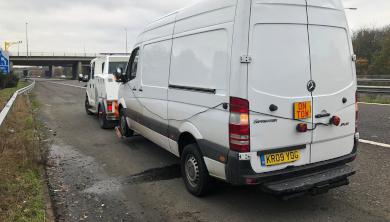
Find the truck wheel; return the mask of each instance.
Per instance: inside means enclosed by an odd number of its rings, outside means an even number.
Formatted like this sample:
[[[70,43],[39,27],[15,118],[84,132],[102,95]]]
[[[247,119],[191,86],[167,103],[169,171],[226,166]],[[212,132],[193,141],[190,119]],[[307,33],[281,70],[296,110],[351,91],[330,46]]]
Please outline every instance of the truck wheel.
[[[125,111],[126,110],[122,109],[121,108],[120,113],[119,128],[121,132],[122,136],[127,137],[131,137],[132,135],[133,137],[134,131],[129,128],[127,124],[126,118]]]
[[[105,109],[100,105],[98,109],[98,117],[100,125],[101,128],[104,129],[112,129],[114,127],[113,123],[108,120],[107,121],[107,117]]]
[[[189,192],[194,195],[199,197],[203,196],[209,192],[212,186],[212,179],[209,175],[208,171],[201,154],[197,145],[195,144],[190,144],[185,146],[181,156],[181,170],[183,179],[186,187]]]
[[[89,109],[90,107],[88,98],[86,95],[85,104],[85,110],[88,116],[89,115],[93,115],[93,114]]]

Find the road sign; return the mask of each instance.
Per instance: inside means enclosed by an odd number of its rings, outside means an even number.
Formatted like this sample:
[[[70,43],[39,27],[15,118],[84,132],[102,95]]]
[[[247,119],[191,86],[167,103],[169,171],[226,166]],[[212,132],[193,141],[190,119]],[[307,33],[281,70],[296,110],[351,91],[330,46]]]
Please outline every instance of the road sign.
[[[4,74],[8,74],[9,72],[9,56],[0,49],[0,72],[2,72]]]

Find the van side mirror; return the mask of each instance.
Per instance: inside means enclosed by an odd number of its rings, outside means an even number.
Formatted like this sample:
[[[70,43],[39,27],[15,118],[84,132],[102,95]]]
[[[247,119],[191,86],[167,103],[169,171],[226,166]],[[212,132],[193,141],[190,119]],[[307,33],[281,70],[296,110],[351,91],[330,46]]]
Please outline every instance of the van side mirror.
[[[80,82],[83,80],[84,75],[83,74],[79,74],[78,79]]]
[[[126,82],[126,75],[123,71],[123,68],[119,67],[118,67],[114,74],[115,77],[117,82]]]
[[[89,79],[89,75],[83,75],[82,80],[82,82],[88,82],[90,78]]]

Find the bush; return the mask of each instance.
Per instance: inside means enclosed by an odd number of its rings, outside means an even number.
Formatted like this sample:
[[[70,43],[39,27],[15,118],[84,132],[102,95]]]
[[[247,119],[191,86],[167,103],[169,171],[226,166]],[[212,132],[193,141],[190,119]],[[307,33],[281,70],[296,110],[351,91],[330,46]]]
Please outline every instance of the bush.
[[[19,81],[19,77],[13,73],[7,74],[9,75],[5,75],[2,73],[0,73],[0,89],[9,88],[11,88],[16,87]]]
[[[363,28],[355,32],[353,36],[353,40],[354,50],[356,54],[359,59],[356,63],[357,73],[359,75],[390,75],[390,25],[382,28]]]

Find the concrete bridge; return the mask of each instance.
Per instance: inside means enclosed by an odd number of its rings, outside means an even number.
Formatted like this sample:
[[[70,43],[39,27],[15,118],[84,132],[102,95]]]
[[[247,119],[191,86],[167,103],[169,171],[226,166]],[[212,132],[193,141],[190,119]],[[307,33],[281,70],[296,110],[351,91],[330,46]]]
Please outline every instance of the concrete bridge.
[[[27,53],[11,54],[10,57],[10,62],[11,70],[14,65],[27,66],[45,66],[49,67],[48,77],[50,78],[53,74],[53,67],[55,66],[72,67],[72,76],[75,80],[80,73],[87,74],[90,66],[90,61],[98,56],[100,54],[90,53],[56,53],[50,52],[52,53],[42,52],[29,52],[27,56]]]

